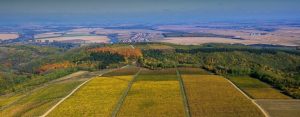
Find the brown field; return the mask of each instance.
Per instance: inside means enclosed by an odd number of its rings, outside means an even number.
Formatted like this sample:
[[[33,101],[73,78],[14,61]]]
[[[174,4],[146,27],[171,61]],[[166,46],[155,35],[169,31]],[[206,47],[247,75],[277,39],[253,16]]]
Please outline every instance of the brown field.
[[[93,43],[107,43],[109,42],[109,38],[106,36],[72,36],[68,37],[61,37],[47,38],[37,39],[37,42],[46,42],[47,39],[50,42],[55,42],[53,41],[62,42],[76,42],[74,43],[78,42]]]
[[[0,33],[0,40],[6,40],[15,39],[19,37],[19,35],[15,33]]]
[[[211,37],[172,37],[168,38],[165,38],[161,40],[158,41],[163,42],[178,44],[185,45],[196,45],[208,43],[223,43],[234,44],[238,43],[245,44],[268,44],[266,41],[266,43],[258,41],[252,40],[241,40],[225,38]]]
[[[183,80],[188,100],[191,113],[192,116],[205,116],[203,117],[211,116],[234,117],[264,117],[263,113],[247,98],[240,92],[231,84],[224,78],[219,76],[213,75],[182,75]]]
[[[252,29],[236,30],[206,30],[205,32],[224,35],[235,35],[247,40],[255,40],[263,43],[276,44],[286,45],[293,46],[299,46],[300,44],[300,38],[299,40],[300,35],[299,30],[300,32],[300,28],[292,27],[279,27],[276,31],[272,32],[260,31]],[[266,35],[250,35],[255,33],[259,34],[260,33],[266,33]]]
[[[178,69],[181,74],[196,74],[201,75],[199,74],[203,75],[207,75],[212,74],[208,72],[203,69],[199,68],[187,67],[179,67]]]
[[[253,44],[271,44],[278,45],[295,46],[299,46],[300,44],[300,28],[298,27],[279,26],[277,27],[265,27],[268,28],[276,28],[277,30],[270,32],[258,30],[254,28],[234,29],[222,29],[222,26],[228,26],[228,24],[214,24],[216,25],[211,24],[210,26],[213,26],[220,27],[219,29],[211,28],[197,27],[194,25],[173,25],[161,26],[157,27],[157,29],[162,30],[167,30],[184,31],[196,33],[209,33],[221,35],[226,35],[240,37],[246,40],[238,41],[231,39],[225,40],[221,38],[211,38],[207,40],[209,38],[203,37],[206,38],[199,42],[199,40],[195,41],[194,39],[190,40],[198,44],[209,43],[222,43],[222,41],[224,41],[223,43],[232,43]],[[178,42],[183,42],[183,44],[189,45],[193,42],[188,42],[188,44],[184,43],[184,41],[180,41],[180,39],[172,39],[172,40],[176,41],[172,43],[181,44]],[[165,42],[169,42],[171,40],[167,41]]]
[[[43,33],[34,35],[34,38],[46,38],[53,37],[62,36],[63,32],[46,32],[48,33]]]
[[[268,114],[272,117],[299,117],[300,113],[300,100],[289,100],[271,99],[259,99],[261,100],[256,100],[256,101],[263,109],[267,111]]]
[[[133,75],[137,73],[140,69],[141,68],[135,67],[126,67],[128,68],[118,69],[113,71],[102,75],[103,76],[107,77],[112,76],[120,76],[129,75]]]

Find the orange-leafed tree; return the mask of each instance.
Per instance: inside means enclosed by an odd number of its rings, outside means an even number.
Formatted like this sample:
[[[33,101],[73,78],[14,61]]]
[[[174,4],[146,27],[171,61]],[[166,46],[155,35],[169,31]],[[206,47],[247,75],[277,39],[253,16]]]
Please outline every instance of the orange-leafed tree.
[[[75,64],[68,61],[63,61],[63,62],[48,64],[44,65],[40,67],[37,71],[39,73],[45,72],[51,70],[59,69],[73,67],[75,66]]]
[[[104,52],[108,52],[112,54],[118,54],[126,58],[138,58],[142,56],[142,51],[140,49],[136,48],[116,48],[106,47],[102,47],[100,48],[96,48],[90,49],[87,51],[92,52],[100,53]]]

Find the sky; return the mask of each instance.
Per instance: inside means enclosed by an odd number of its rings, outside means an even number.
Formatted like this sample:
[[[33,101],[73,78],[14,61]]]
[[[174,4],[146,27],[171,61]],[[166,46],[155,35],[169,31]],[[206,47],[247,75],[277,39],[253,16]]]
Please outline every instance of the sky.
[[[110,23],[140,23],[144,24],[153,23],[177,23],[196,22],[219,21],[224,21],[269,20],[296,20],[300,19],[300,0],[0,0],[0,23],[34,23],[36,22],[43,23],[97,23],[101,24]]]

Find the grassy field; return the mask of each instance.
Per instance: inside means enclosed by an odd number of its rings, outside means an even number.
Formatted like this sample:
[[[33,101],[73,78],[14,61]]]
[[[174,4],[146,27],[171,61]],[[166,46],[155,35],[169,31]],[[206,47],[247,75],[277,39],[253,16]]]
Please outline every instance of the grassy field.
[[[260,100],[256,100],[256,101],[262,108],[266,110],[271,117],[299,117],[300,113],[300,100],[296,100],[276,99],[262,99]]]
[[[214,75],[182,75],[183,80],[188,100],[191,113],[192,116],[202,116],[206,117],[208,116],[212,117],[216,116],[229,117],[262,117],[264,116],[260,110],[248,99],[241,93],[230,84],[227,80],[222,77]]]
[[[55,104],[62,98],[69,94],[73,89],[86,80],[91,77],[99,74],[103,73],[103,71],[95,72],[90,72],[81,71],[74,73],[47,83],[42,86],[38,87],[35,89],[26,93],[20,93],[9,96],[1,96],[0,99],[1,106],[0,115],[1,117],[3,116],[7,117],[16,116],[39,116],[43,114]]]
[[[67,94],[78,85],[83,81],[69,81],[67,82],[59,83],[50,85],[37,90],[32,93],[31,93],[20,99],[10,106],[9,106],[0,112],[0,116],[4,117],[4,116],[8,117],[17,116],[37,116],[41,115],[54,104]]]
[[[243,77],[230,77],[229,79],[245,92],[248,95],[252,98],[257,99],[287,99],[291,98],[287,96],[279,92],[280,91],[273,88],[269,85],[260,81],[257,79],[256,79],[246,76]]]
[[[0,97],[0,109],[4,108],[4,107],[9,105],[16,101],[17,100],[23,97],[24,96],[26,95],[24,94],[10,94],[8,95],[4,95]]]
[[[181,117],[184,116],[184,107],[182,99],[180,94],[179,81],[178,83],[175,69],[171,69],[167,70],[161,71],[159,72],[165,72],[169,75],[154,75],[159,71],[148,70],[143,70],[137,78],[137,81],[133,85],[122,106],[117,116],[124,117],[124,116],[131,117],[153,117],[160,116],[173,117],[177,116]],[[175,73],[172,75],[169,73]]]
[[[53,117],[62,116],[97,116],[101,117],[106,116],[110,116],[112,111],[121,95],[123,91],[127,87],[128,83],[132,78],[132,76],[113,76],[109,77],[99,77],[95,78],[86,84],[82,87],[70,97],[62,103],[48,115],[51,117],[52,115]]]
[[[209,75],[210,73],[204,70],[199,68],[185,67],[182,67],[178,68],[178,69],[181,74],[198,74],[205,75]]]

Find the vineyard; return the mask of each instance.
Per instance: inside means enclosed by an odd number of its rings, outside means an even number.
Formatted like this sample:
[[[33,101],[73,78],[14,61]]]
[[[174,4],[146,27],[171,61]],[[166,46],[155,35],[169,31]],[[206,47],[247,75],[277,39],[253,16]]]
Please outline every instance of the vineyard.
[[[180,117],[184,116],[184,109],[182,101],[180,94],[179,84],[176,77],[176,73],[173,68],[169,70],[161,71],[155,71],[143,70],[137,78],[137,81],[133,85],[130,90],[120,111],[118,114],[119,117],[130,116],[137,116],[135,117],[142,116],[148,117],[159,116],[169,116],[176,117],[176,116]],[[161,73],[173,74],[171,75],[165,75]],[[157,75],[157,73],[161,75]]]
[[[232,78],[228,78],[232,81],[251,97],[255,99],[288,99],[291,98],[283,94],[278,90],[275,89],[269,85],[258,80],[250,77],[230,77]]]
[[[256,106],[228,82],[223,78],[219,76],[211,75],[182,75],[183,80],[185,85],[188,99],[190,106],[192,116],[218,116],[239,117],[262,117],[264,116]]]
[[[49,109],[62,98],[68,94],[77,86],[91,76],[92,73],[88,74],[85,72],[78,72],[56,80],[52,82],[38,88],[30,92],[26,93],[18,93],[14,95],[3,97],[0,98],[1,109],[0,112],[0,116],[4,117],[6,116],[10,117],[11,116],[39,116]]]

